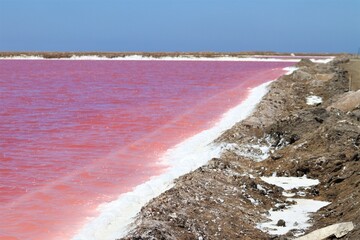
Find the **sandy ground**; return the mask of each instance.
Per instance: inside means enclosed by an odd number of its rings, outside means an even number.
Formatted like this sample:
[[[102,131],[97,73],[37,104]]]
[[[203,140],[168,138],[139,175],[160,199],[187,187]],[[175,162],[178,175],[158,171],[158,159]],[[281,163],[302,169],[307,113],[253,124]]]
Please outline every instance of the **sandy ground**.
[[[350,85],[350,89],[353,91],[359,90],[360,88],[360,58],[354,58],[356,59],[351,59],[349,63],[343,64],[344,69],[349,72]]]

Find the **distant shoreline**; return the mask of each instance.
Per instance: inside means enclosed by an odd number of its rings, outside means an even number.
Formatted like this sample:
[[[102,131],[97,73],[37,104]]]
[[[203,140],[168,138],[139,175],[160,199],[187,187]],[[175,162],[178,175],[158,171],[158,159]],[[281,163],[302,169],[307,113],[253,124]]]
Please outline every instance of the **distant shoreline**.
[[[266,51],[249,51],[247,52],[0,52],[0,58],[29,57],[40,57],[46,59],[65,59],[74,57],[94,56],[112,59],[113,58],[119,58],[133,56],[139,56],[155,58],[170,57],[179,57],[208,58],[229,57],[233,57],[242,58],[251,56],[262,57],[302,57],[311,56],[324,57],[333,56],[350,55],[347,53],[285,53]]]

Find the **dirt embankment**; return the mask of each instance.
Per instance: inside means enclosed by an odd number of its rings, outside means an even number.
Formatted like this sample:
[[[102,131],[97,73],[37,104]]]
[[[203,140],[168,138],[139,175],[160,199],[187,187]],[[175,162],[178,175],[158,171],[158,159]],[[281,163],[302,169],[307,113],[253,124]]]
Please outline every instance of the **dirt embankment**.
[[[349,75],[343,68],[349,63],[344,60],[336,60],[328,64],[316,64],[304,59],[298,64],[299,70],[290,75],[282,77],[272,84],[268,93],[259,104],[252,115],[223,134],[217,141],[231,147],[226,149],[221,158],[212,160],[205,166],[177,179],[175,186],[151,201],[143,208],[137,219],[135,228],[125,239],[294,239],[292,230],[283,236],[272,236],[256,228],[257,223],[266,220],[266,214],[270,209],[283,208],[289,205],[280,188],[263,182],[259,177],[272,175],[276,172],[277,176],[304,176],[319,179],[320,184],[303,190],[308,198],[332,202],[313,215],[313,225],[308,231],[339,222],[352,221],[356,228],[341,239],[360,239],[360,101],[352,101],[360,92],[349,92]],[[259,145],[270,149],[268,157]],[[267,158],[263,161],[257,161],[262,158]]]
[[[343,68],[347,71],[348,77],[350,81],[349,84],[350,88],[352,91],[356,91],[360,89],[360,58],[353,58],[347,63],[342,65]]]

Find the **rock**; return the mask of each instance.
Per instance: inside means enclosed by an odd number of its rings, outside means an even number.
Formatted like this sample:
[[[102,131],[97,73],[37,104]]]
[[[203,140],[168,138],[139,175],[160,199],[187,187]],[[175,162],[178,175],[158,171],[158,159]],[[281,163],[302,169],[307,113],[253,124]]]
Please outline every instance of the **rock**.
[[[334,59],[332,62],[333,65],[335,65],[343,63],[347,63],[351,60],[347,57],[342,57],[340,58],[341,57]]]
[[[295,65],[298,67],[310,67],[315,65],[315,63],[314,63],[309,59],[304,59],[306,58],[302,59]]]
[[[360,90],[359,90],[355,92],[351,91],[344,94],[335,102],[328,107],[328,109],[335,108],[345,112],[351,111],[355,109],[359,106],[360,106]]]
[[[307,80],[311,80],[313,77],[313,75],[302,70],[297,70],[299,71],[295,71],[291,76],[293,80],[294,79],[302,81]]]
[[[324,120],[321,118],[317,117],[313,118],[319,123],[323,123]]]
[[[208,166],[211,169],[219,169],[223,170],[228,168],[230,167],[228,163],[218,158],[214,158],[210,160]]]
[[[284,156],[283,155],[276,153],[275,153],[271,155],[271,159],[276,160],[280,159]]]
[[[298,134],[294,134],[290,136],[289,140],[289,144],[293,144],[294,143],[300,139],[300,136],[296,135]]]
[[[360,158],[359,153],[355,153],[351,159],[353,161],[359,161]]]
[[[286,208],[286,205],[285,204],[282,204],[278,205],[279,206],[273,208],[273,211],[278,211]]]
[[[286,222],[282,219],[280,219],[277,223],[276,225],[278,226],[285,227],[286,226]]]
[[[295,239],[298,240],[315,240],[324,239],[331,236],[335,235],[336,239],[344,236],[355,228],[352,222],[344,222],[342,223],[335,224],[319,229],[314,231],[304,236]]]
[[[328,81],[332,79],[332,78],[336,75],[332,73],[330,74],[316,74],[315,76],[316,80],[324,81]]]
[[[360,108],[356,108],[351,112],[351,116],[352,116],[358,121],[360,121]]]

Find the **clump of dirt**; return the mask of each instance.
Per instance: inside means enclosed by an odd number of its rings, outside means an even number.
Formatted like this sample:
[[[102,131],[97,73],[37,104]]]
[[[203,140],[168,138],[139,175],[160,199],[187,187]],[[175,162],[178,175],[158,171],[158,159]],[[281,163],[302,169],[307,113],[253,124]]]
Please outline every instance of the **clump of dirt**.
[[[268,93],[261,101],[252,115],[228,130],[216,140],[217,143],[230,146],[219,159],[212,159],[207,165],[177,179],[175,186],[144,206],[136,220],[135,227],[124,239],[292,239],[292,231],[283,236],[272,236],[256,228],[257,223],[265,220],[267,211],[290,204],[282,194],[282,189],[262,181],[259,177],[272,175],[285,176],[304,176],[319,179],[319,185],[305,189],[306,195],[314,199],[332,202],[313,215],[313,225],[308,231],[339,222],[352,221],[356,227],[342,239],[357,239],[360,235],[360,124],[360,111],[359,107],[342,108],[348,98],[348,73],[341,67],[348,62],[345,58],[326,64],[317,64],[304,60],[298,64],[299,70],[272,83]],[[322,101],[313,104],[307,100],[309,96],[315,96]],[[262,149],[267,149],[265,153]]]
[[[355,92],[354,91],[348,92],[349,93],[343,95],[335,102],[331,105],[329,106],[330,110],[331,108],[335,108],[340,110],[344,112],[353,111],[354,109],[358,109],[360,106],[360,90],[359,90]]]
[[[309,59],[301,59],[296,65],[296,67],[300,68],[303,67],[312,67],[316,64],[314,63]]]
[[[281,194],[281,189],[263,182],[259,178],[255,178],[248,174],[249,168],[254,162],[250,160],[240,159],[235,155],[227,154],[225,159],[212,159],[207,166],[202,167],[178,179],[174,188],[170,189],[159,197],[154,199],[142,209],[137,228],[127,239],[212,239],[216,238],[237,239],[266,239],[267,235],[259,230],[254,230],[254,224],[266,219],[260,213],[264,213],[275,203],[285,203],[285,199]]]

